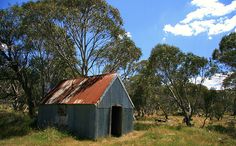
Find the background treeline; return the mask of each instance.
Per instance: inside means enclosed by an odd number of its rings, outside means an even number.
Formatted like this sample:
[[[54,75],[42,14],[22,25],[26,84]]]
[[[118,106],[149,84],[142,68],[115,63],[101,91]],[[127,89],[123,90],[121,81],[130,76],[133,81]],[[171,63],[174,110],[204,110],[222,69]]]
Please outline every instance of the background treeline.
[[[235,66],[227,66],[223,59],[225,57],[230,60],[230,56],[226,57],[228,54],[232,55],[232,59],[236,60],[235,45],[233,49],[229,47],[231,45],[236,41],[235,33],[233,33],[228,36],[224,37],[220,43],[220,45],[224,45],[224,39],[227,38],[227,42],[229,46],[225,50],[220,47],[213,52],[218,52],[218,54],[214,53],[212,57],[216,60],[208,60],[205,58],[197,56],[191,53],[184,53],[179,48],[165,44],[160,44],[153,48],[150,57],[146,60],[139,62],[139,66],[136,74],[130,78],[128,85],[131,97],[136,107],[137,117],[142,117],[146,115],[161,114],[165,116],[165,120],[168,120],[168,115],[179,115],[183,116],[183,120],[188,126],[192,125],[191,121],[193,115],[204,116],[205,118],[203,125],[204,126],[206,120],[209,119],[215,118],[219,120],[222,119],[224,114],[236,115],[236,103],[235,76]],[[220,90],[210,89],[203,85],[204,80],[211,78],[216,72],[228,75],[223,83],[224,89]],[[229,42],[228,38],[230,38],[234,35],[234,41]]]
[[[204,115],[205,119],[212,118],[221,119],[224,113],[236,114],[236,71],[236,33],[232,33],[227,36],[223,37],[219,45],[219,49],[215,49],[211,60],[189,53],[182,52],[179,48],[165,44],[158,44],[152,50],[150,57],[146,60],[140,60],[142,53],[140,48],[136,47],[133,41],[128,37],[126,32],[123,27],[123,22],[118,10],[109,5],[103,0],[41,0],[34,2],[28,2],[21,5],[15,5],[0,11],[0,97],[1,101],[19,111],[27,111],[32,118],[36,115],[38,106],[41,100],[49,90],[57,84],[60,80],[110,72],[119,72],[127,87],[130,95],[135,105],[137,116],[141,117],[149,114],[162,113],[167,120],[169,115],[178,114],[182,115],[186,124],[190,126],[192,117],[194,114]],[[221,90],[207,89],[202,83],[217,72],[223,73],[228,76],[224,81],[225,90]]]

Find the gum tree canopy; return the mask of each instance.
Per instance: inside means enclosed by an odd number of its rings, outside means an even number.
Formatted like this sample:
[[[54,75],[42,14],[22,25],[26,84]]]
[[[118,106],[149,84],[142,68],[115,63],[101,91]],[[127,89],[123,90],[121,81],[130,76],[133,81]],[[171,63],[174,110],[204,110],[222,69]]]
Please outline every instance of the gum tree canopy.
[[[149,57],[151,67],[156,76],[158,76],[163,85],[169,92],[170,97],[174,100],[179,109],[182,111],[186,125],[190,126],[191,118],[195,111],[195,109],[199,102],[199,98],[201,89],[201,84],[204,79],[209,75],[208,68],[209,70],[208,64],[208,60],[202,57],[197,56],[191,53],[184,53],[180,51],[177,47],[164,44],[160,44],[152,49],[150,59]],[[193,84],[193,82],[199,77],[203,78],[199,85]]]
[[[116,64],[117,68],[121,66],[125,66],[131,62],[135,60],[139,59],[141,54],[140,49],[138,49],[139,54],[129,56],[138,50],[134,43],[129,43],[128,46],[122,45],[122,44],[127,42],[127,39],[131,42],[130,38],[126,38],[126,34],[123,28],[122,29],[123,23],[119,11],[108,4],[103,0],[68,0],[62,1],[54,0],[50,0],[44,2],[48,4],[48,8],[52,14],[51,15],[53,16],[52,20],[54,24],[62,28],[66,31],[67,35],[73,43],[75,48],[77,52],[76,57],[78,61],[77,66],[77,70],[80,75],[86,76],[90,73],[94,74],[95,71],[104,70],[100,68],[103,63],[102,59],[109,58],[111,52],[114,58],[118,57],[121,61]],[[128,60],[120,57],[120,52],[131,58]],[[108,69],[105,67],[106,72],[113,71],[113,68]],[[109,51],[113,48],[119,49],[118,51]],[[113,61],[109,59],[109,64],[113,64]],[[115,45],[119,43],[119,48]]]
[[[223,83],[225,87],[236,88],[236,34],[235,32],[223,37],[220,42],[219,47],[219,49],[215,49],[213,53],[213,58],[219,61],[219,62],[224,64],[227,65],[228,69],[228,70],[232,72],[224,81],[224,83]]]

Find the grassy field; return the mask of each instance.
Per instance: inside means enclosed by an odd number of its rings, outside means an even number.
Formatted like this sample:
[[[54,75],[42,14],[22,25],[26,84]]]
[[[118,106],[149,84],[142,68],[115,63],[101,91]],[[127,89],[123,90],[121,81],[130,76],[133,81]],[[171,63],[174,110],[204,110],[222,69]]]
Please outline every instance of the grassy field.
[[[119,138],[113,137],[109,137],[101,138],[95,141],[87,140],[81,140],[73,136],[68,133],[59,131],[54,128],[50,128],[43,130],[34,129],[30,128],[31,120],[25,116],[19,113],[7,112],[4,110],[0,110],[0,145],[12,146],[17,145],[26,145],[30,146],[37,145],[52,145],[65,146],[63,145],[74,146],[78,145],[85,146],[83,145],[101,146],[99,145],[106,146],[135,145],[139,146],[150,145],[150,146],[155,145],[182,145],[227,145],[231,146],[236,145],[236,134],[235,121],[236,121],[233,117],[227,116],[221,121],[211,121],[207,123],[207,127],[203,128],[199,128],[201,125],[203,119],[198,117],[194,117],[194,127],[187,127],[183,125],[181,121],[182,117],[170,117],[169,121],[165,123],[156,123],[153,118],[149,118],[138,121],[135,122],[135,130],[132,132]]]

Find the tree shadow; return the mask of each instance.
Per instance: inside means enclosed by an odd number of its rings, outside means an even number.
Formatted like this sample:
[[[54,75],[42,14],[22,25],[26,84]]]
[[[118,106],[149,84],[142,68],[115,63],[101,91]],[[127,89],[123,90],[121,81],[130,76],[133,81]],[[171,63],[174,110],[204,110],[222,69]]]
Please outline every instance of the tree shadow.
[[[25,135],[30,132],[32,120],[27,116],[22,113],[18,113],[10,112],[4,110],[0,110],[0,140],[10,138],[14,136],[21,136]]]
[[[135,122],[134,125],[134,130],[139,131],[149,130],[149,129],[163,125],[156,122],[145,121],[143,122]]]
[[[232,122],[228,122],[226,126],[218,125],[210,125],[206,127],[208,130],[215,131],[222,134],[226,134],[234,139],[236,139],[236,130],[234,121],[230,121]]]

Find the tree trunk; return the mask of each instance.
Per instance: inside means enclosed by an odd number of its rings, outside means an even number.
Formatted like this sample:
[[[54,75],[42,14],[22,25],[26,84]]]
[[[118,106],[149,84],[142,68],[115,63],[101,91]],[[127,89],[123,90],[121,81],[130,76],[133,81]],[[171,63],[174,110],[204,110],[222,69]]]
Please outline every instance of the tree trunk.
[[[187,126],[192,126],[191,121],[191,115],[185,115],[183,121]]]
[[[169,119],[167,114],[165,114],[165,120],[167,121]]]
[[[165,118],[166,122],[168,119],[168,115],[166,111],[159,105],[160,109],[163,111]]]
[[[28,108],[29,112],[28,110],[28,115],[31,117],[29,118],[33,118],[35,114],[34,105],[32,96],[32,92],[30,88],[28,88],[25,90],[27,97],[27,102]]]
[[[27,100],[28,110],[29,110],[28,113],[31,119],[32,118],[33,118],[35,113],[34,108],[33,100],[32,95],[32,91],[29,85],[28,84],[27,80],[23,76],[23,74],[19,72],[17,72],[18,81],[20,82],[23,89],[26,95]],[[15,69],[18,70],[18,67]],[[24,80],[22,79],[24,78]]]
[[[208,118],[207,116],[206,116],[203,122],[203,126],[202,124],[201,128],[204,128],[206,121]]]
[[[233,116],[236,116],[236,98],[234,99],[233,110]]]

